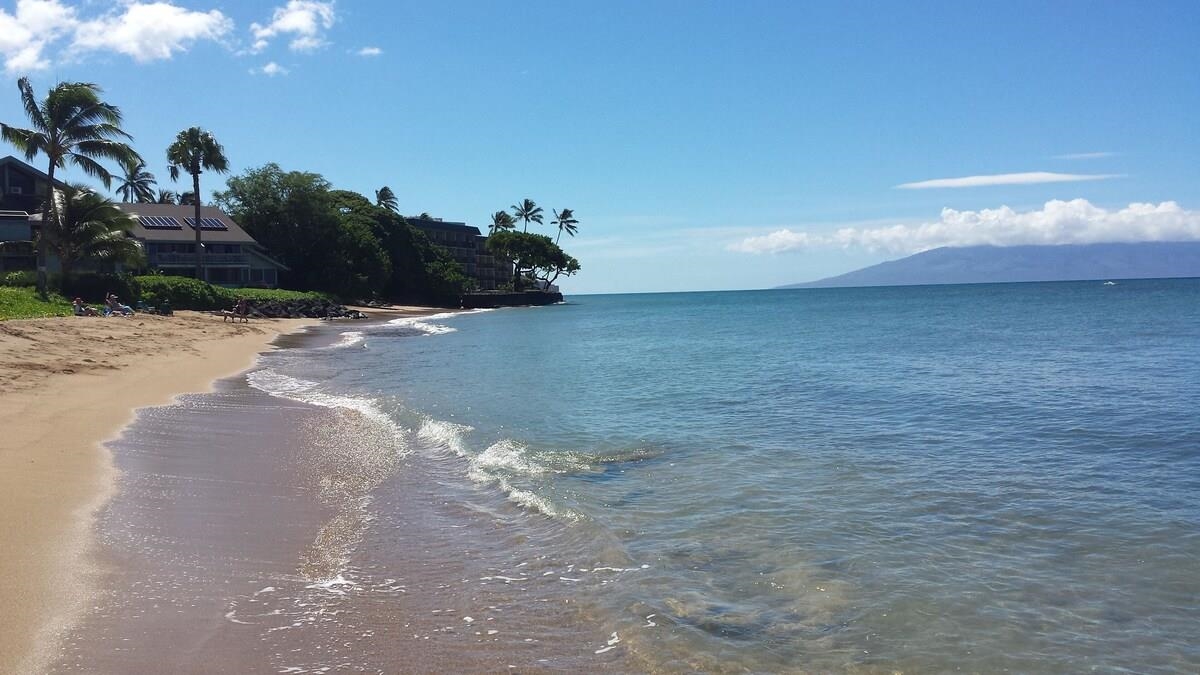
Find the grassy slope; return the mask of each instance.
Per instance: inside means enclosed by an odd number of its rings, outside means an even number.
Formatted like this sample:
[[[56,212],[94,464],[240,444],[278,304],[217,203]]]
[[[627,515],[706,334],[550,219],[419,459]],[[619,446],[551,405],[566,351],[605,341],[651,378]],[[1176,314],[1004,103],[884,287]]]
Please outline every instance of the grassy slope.
[[[33,287],[10,287],[0,286],[0,320],[23,318],[35,318],[51,316],[71,316],[73,312],[70,302],[56,294],[52,294],[49,302],[43,302]]]

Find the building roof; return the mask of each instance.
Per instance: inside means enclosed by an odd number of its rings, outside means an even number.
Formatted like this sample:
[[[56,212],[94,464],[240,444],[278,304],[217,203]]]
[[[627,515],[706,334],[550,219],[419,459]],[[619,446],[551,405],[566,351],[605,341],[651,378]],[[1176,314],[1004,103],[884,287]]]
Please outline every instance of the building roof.
[[[33,175],[35,178],[45,182],[49,182],[49,176],[43,172],[23,161],[11,155],[0,158],[0,168],[7,166],[11,166],[25,173]],[[56,178],[54,181],[55,186],[60,189],[67,187],[66,183]]]
[[[409,224],[422,229],[436,229],[452,231],[465,231],[477,235],[481,234],[480,230],[474,226],[470,226],[463,222],[445,221],[438,219],[430,219],[410,217],[404,218]]]
[[[115,205],[132,216],[166,218],[174,218],[178,228],[147,227],[147,223],[135,218],[135,224],[130,233],[137,239],[152,242],[195,242],[195,230],[186,222],[194,217],[194,206],[189,205],[128,203],[119,203]],[[201,220],[214,219],[220,221],[227,229],[202,229],[202,240],[206,242],[223,243],[244,243],[257,244],[257,242],[226,214],[216,207],[205,206],[201,207]]]

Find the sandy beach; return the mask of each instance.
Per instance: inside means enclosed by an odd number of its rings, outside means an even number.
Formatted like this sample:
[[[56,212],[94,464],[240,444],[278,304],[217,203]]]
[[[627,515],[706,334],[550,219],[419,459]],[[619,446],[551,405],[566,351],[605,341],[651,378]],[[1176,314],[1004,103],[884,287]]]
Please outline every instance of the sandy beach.
[[[41,672],[53,656],[61,634],[87,604],[96,576],[91,526],[98,511],[119,488],[109,452],[102,444],[120,434],[138,408],[166,404],[179,394],[208,391],[215,380],[246,370],[277,336],[318,322],[312,319],[253,320],[248,323],[229,323],[207,313],[180,312],[174,317],[139,315],[128,318],[59,318],[0,322],[0,508],[0,605],[6,610],[0,618],[0,669],[10,672]],[[399,308],[395,310],[366,310],[374,316],[399,316],[429,313],[425,308]]]

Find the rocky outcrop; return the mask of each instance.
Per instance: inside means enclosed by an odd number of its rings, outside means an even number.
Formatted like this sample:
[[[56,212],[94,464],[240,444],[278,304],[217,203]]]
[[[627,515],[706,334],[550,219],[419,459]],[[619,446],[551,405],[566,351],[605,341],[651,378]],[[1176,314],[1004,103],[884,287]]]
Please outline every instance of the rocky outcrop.
[[[482,292],[465,294],[462,298],[461,304],[464,309],[477,309],[516,306],[546,305],[558,303],[563,301],[563,294],[555,292],[531,291],[523,292]]]
[[[321,318],[325,319],[344,318],[366,318],[366,315],[354,310],[350,310],[340,304],[324,299],[302,299],[282,301],[277,300],[263,301],[248,301],[250,316],[270,318]]]

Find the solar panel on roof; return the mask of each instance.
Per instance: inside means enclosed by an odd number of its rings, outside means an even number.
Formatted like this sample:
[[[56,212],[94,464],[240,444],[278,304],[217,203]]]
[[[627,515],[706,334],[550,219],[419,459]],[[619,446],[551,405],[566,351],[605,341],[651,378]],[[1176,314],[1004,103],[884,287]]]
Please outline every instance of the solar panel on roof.
[[[181,226],[176,219],[172,217],[152,216],[138,216],[139,222],[147,229],[181,229]]]
[[[228,230],[228,226],[222,221],[216,218],[202,218],[200,228],[202,230],[219,230],[221,231]],[[190,226],[194,228],[195,226],[195,218],[185,218],[185,222]]]

